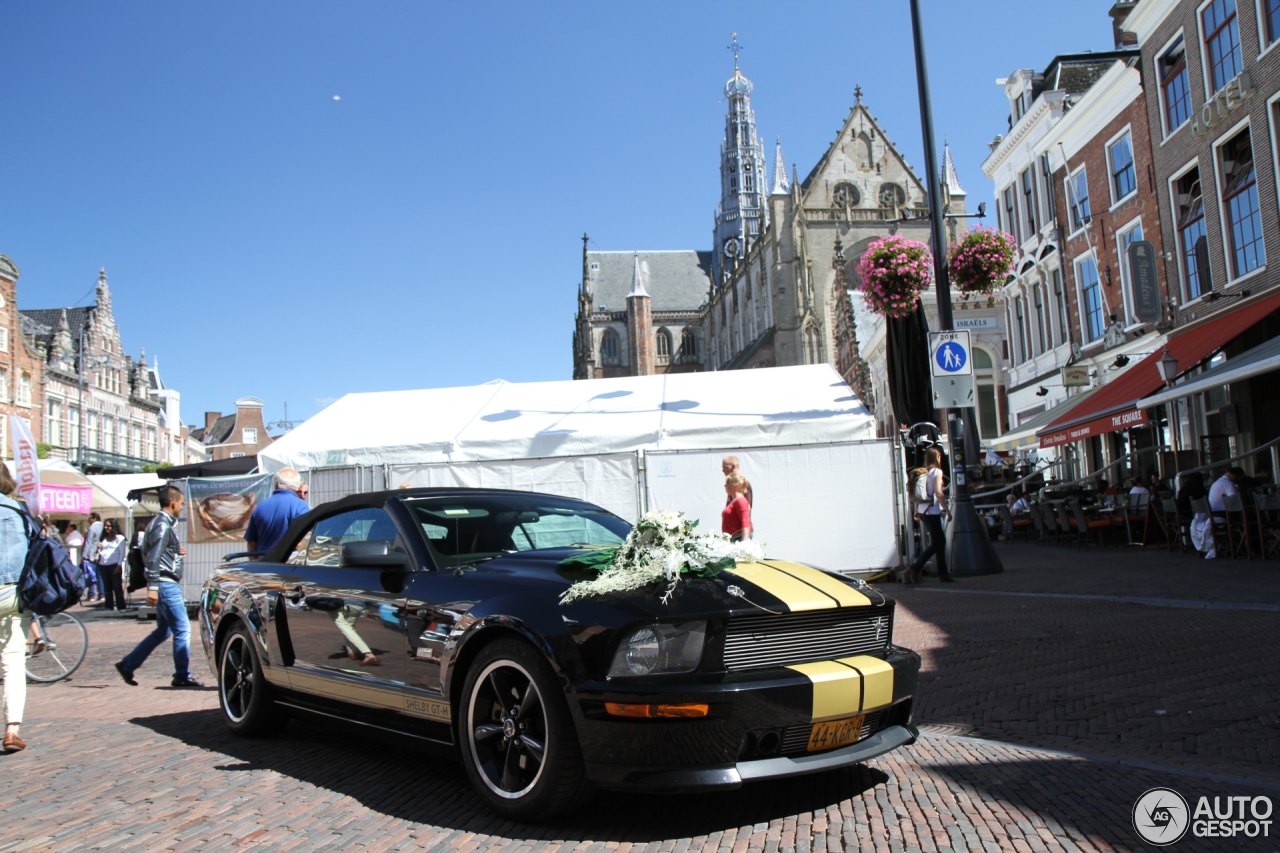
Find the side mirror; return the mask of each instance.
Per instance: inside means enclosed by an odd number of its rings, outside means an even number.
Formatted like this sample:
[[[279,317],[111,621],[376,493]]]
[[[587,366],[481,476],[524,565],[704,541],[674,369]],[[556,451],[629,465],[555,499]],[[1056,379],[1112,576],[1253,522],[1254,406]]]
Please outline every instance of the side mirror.
[[[403,571],[408,569],[409,560],[406,554],[392,550],[392,542],[388,540],[369,540],[344,544],[341,549],[341,562],[344,567],[379,568],[385,570],[398,570]]]

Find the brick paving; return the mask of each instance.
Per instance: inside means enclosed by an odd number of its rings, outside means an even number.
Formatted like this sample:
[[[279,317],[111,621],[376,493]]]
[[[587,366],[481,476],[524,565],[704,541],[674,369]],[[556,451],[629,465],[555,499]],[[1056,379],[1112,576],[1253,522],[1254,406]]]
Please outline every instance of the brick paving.
[[[846,850],[1139,851],[1129,816],[1135,797],[1153,786],[1171,786],[1187,797],[1265,793],[1280,800],[1275,613],[1184,609],[1072,599],[943,592],[935,583],[919,590],[886,586],[900,598],[897,638],[921,651],[925,661],[918,717],[928,722],[919,743],[845,771],[755,785],[731,793],[674,797],[602,794],[579,815],[532,826],[495,818],[472,793],[459,765],[348,730],[295,721],[275,740],[243,740],[224,731],[213,692],[169,690],[171,663],[165,645],[139,673],[140,688],[124,686],[110,667],[150,626],[130,620],[93,620],[89,657],[71,682],[31,686],[25,734],[32,747],[0,761],[10,782],[0,813],[0,850],[283,851],[436,849],[442,853],[614,853],[816,853]],[[1016,545],[1001,551],[1010,570],[997,578],[969,579],[954,585],[967,590],[1061,592],[1040,553]],[[1096,551],[1075,564],[1093,594],[1113,594],[1099,561],[1135,555]],[[1170,849],[1275,850],[1280,842],[1187,839]],[[1192,598],[1198,585],[1169,575],[1165,597]]]

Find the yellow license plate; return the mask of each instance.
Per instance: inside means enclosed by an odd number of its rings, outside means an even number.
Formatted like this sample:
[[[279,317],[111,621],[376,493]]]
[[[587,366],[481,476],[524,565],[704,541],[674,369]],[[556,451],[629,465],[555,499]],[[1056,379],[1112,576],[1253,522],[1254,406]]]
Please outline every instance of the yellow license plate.
[[[818,723],[813,726],[807,749],[810,752],[826,750],[848,745],[857,741],[865,720],[865,715],[857,716],[828,722]]]

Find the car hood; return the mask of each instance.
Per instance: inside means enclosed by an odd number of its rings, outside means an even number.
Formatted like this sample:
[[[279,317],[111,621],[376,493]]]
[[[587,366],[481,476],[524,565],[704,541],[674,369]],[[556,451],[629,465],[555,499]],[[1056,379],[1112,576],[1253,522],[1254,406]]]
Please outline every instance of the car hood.
[[[632,618],[645,616],[657,618],[688,617],[730,613],[779,613],[833,609],[839,607],[872,607],[886,604],[885,597],[860,580],[846,578],[797,563],[773,559],[741,565],[708,579],[685,575],[667,603],[662,602],[664,588],[659,583],[631,591],[591,597],[560,606],[567,619],[581,615],[586,622],[592,611],[602,608],[624,612]],[[558,596],[576,580],[592,576],[563,566],[563,560],[588,552],[565,547],[507,554],[470,567],[479,577],[519,579],[551,585]]]

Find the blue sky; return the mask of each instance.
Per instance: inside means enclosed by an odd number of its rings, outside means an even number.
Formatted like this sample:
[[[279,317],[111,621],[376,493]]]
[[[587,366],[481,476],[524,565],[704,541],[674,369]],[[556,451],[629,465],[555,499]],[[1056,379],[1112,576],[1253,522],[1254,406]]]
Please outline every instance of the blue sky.
[[[866,104],[915,169],[923,164],[907,2],[491,3],[311,2],[302,3],[7,3],[0,10],[5,45],[0,54],[0,251],[18,264],[21,308],[88,304],[99,267],[106,267],[126,350],[158,357],[166,383],[182,392],[184,421],[191,423],[247,394],[264,398],[268,420],[305,418],[347,392],[570,378],[572,321],[584,230],[597,250],[709,248],[724,111],[722,88],[732,69],[728,34],[739,31],[743,72],[755,82],[754,109],[771,158],[775,136],[803,177],[830,144],[861,85]],[[1112,47],[1108,2],[1045,3],[924,1],[936,133],[948,136],[972,207],[992,194],[979,169],[989,140],[1006,129],[1007,103],[993,81],[1018,67],[1043,67],[1055,53]]]

